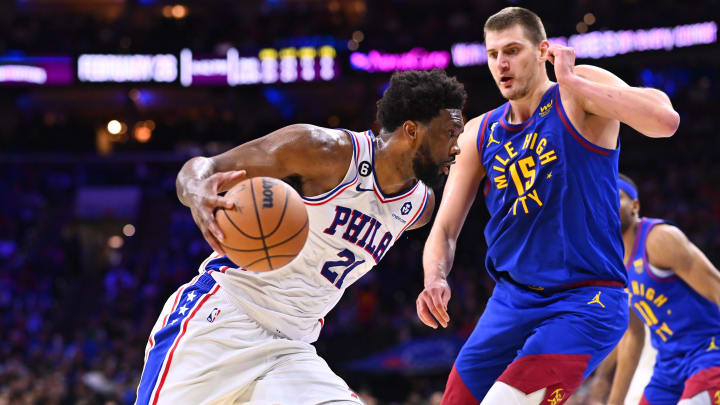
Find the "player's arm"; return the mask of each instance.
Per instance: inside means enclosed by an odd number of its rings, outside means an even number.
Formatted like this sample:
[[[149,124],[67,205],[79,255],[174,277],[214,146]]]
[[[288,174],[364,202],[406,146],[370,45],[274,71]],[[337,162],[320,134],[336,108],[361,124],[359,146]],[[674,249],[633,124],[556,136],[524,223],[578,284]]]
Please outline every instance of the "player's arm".
[[[461,152],[457,155],[456,162],[450,170],[437,215],[424,248],[423,256],[424,278],[424,289],[420,294],[416,302],[418,316],[423,323],[433,328],[438,328],[437,320],[444,328],[449,323],[447,307],[451,292],[446,279],[451,269],[454,257],[456,242],[464,221],[477,193],[480,182],[485,174],[476,147],[476,139],[482,116],[468,122],[458,140]]]
[[[596,405],[605,404],[611,387],[617,361],[617,352],[618,350],[617,345],[606,358],[601,363],[596,369],[590,382],[590,391],[588,399],[589,405]]]
[[[435,203],[435,198],[434,191],[428,187],[428,199],[427,204],[421,217],[410,227],[407,229],[410,230],[417,229],[426,225],[430,222],[434,211]]]
[[[176,189],[179,200],[191,209],[192,215],[205,238],[213,249],[220,254],[224,253],[219,242],[224,238],[214,218],[214,210],[219,207],[232,208],[232,201],[218,195],[219,192],[227,190],[246,176],[265,176],[285,179],[291,176],[299,176],[303,178],[327,178],[341,172],[336,182],[340,182],[346,170],[349,157],[352,153],[351,141],[343,135],[334,136],[326,129],[304,124],[298,124],[285,127],[260,138],[240,145],[228,151],[212,157],[195,157],[186,162],[176,178]],[[339,162],[344,162],[345,167],[339,171]]]
[[[720,273],[700,249],[691,242],[681,230],[674,226],[667,224],[662,224],[654,227],[648,235],[646,246],[650,263],[659,268],[671,269],[679,277],[698,293],[720,307]]]
[[[666,94],[656,89],[632,87],[610,72],[601,68],[587,65],[574,66],[575,59],[574,50],[569,47],[555,45],[548,47],[548,59],[554,64],[557,80],[561,87],[569,89],[586,112],[591,114],[625,123],[646,136],[656,138],[672,136],[678,128],[680,120],[679,115],[674,109]]]
[[[645,331],[642,321],[637,317],[633,311],[630,311],[630,315],[629,326],[617,347],[617,364],[607,405],[623,405],[625,398],[634,374],[644,345]]]

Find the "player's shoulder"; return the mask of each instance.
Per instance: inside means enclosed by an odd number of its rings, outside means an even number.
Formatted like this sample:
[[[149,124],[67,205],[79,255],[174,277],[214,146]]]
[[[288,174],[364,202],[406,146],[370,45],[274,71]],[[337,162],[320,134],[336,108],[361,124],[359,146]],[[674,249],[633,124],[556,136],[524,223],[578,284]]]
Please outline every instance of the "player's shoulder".
[[[661,222],[652,227],[648,233],[647,239],[648,243],[663,245],[667,243],[671,243],[685,240],[687,237],[677,226],[671,223]]]
[[[478,134],[483,121],[490,112],[486,112],[467,121],[464,126],[463,134],[465,138],[469,137],[473,137]]]
[[[685,255],[687,251],[687,236],[678,227],[673,224],[667,223],[659,223],[651,228],[648,233],[645,245],[646,251],[651,263],[652,264],[661,267],[667,267],[667,263],[675,262],[674,258],[681,257]]]
[[[327,128],[308,124],[294,124],[284,128],[292,137],[296,149],[305,156],[312,159],[322,159],[332,161],[338,159],[346,161],[346,155],[352,156],[353,145],[353,141],[350,134],[344,130]]]

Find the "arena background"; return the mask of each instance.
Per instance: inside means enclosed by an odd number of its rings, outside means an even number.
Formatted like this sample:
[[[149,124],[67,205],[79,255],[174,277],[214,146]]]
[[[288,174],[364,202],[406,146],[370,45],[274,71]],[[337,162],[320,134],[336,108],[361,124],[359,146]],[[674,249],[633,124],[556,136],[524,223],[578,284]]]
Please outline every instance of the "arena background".
[[[175,197],[174,177],[184,161],[195,155],[212,155],[291,123],[300,122],[357,130],[376,129],[375,106],[393,69],[442,67],[464,83],[469,94],[465,117],[473,117],[503,102],[484,64],[481,27],[488,16],[509,4],[533,9],[544,21],[548,36],[577,47],[578,63],[591,63],[611,70],[632,85],[657,87],[667,92],[681,116],[680,129],[671,139],[649,140],[623,125],[620,169],[638,181],[644,215],[674,220],[716,265],[720,263],[720,166],[719,162],[720,50],[716,41],[720,1],[622,0],[613,1],[369,0],[217,0],[170,2],[155,0],[7,0],[0,3],[0,351],[0,404],[132,404],[149,331],[168,295],[194,275],[209,249],[191,218]],[[422,288],[421,250],[429,228],[407,233],[376,269],[350,288],[328,317],[316,348],[332,367],[369,403],[435,404],[457,350],[472,329],[494,285],[483,268],[485,244],[481,233],[488,214],[478,199],[461,234],[451,281],[450,328],[435,331],[421,325],[415,313],[415,298]],[[572,400],[584,404],[582,390]]]

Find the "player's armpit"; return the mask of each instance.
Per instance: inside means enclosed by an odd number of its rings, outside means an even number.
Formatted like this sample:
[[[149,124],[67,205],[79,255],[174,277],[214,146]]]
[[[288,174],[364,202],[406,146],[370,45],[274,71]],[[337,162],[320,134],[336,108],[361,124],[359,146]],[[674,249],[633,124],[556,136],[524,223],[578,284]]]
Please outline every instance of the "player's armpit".
[[[720,273],[700,249],[691,242],[679,228],[668,224],[661,224],[654,227],[649,233],[646,244],[650,264],[659,268],[670,269],[698,293],[720,306]]]
[[[433,190],[428,187],[428,201],[423,213],[421,217],[410,227],[407,229],[410,230],[417,229],[426,225],[430,222],[431,219],[434,212],[435,204],[435,194]]]

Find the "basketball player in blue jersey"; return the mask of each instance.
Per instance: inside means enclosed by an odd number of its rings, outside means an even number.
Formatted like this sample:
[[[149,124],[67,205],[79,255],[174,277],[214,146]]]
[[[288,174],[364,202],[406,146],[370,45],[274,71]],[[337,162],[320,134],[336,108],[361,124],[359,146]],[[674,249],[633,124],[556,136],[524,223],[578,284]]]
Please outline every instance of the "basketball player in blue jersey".
[[[645,389],[640,405],[708,405],[720,402],[720,296],[720,273],[700,250],[675,226],[659,219],[639,217],[640,204],[637,188],[631,179],[621,174],[618,182],[620,190],[620,209],[631,310],[629,327],[616,350],[616,370],[608,403],[622,405],[636,368],[645,339],[643,323],[648,326],[653,347],[658,350],[652,377]],[[609,357],[605,362],[612,362],[615,358]]]
[[[435,203],[432,191],[428,186],[447,173],[458,151],[457,139],[463,128],[462,108],[466,97],[464,86],[438,69],[430,72],[411,71],[394,74],[378,106],[379,134],[324,128],[308,125],[291,125],[213,157],[196,157],[186,162],[176,179],[179,200],[190,209],[195,221],[215,252],[200,265],[200,274],[169,298],[149,338],[136,404],[145,404],[359,404],[360,400],[317,354],[311,343],[318,339],[326,314],[337,304],[346,288],[374,267],[404,232],[428,223]],[[223,237],[214,217],[214,209],[234,207],[229,200],[218,194],[247,176],[268,176],[283,179],[299,192],[307,208],[310,232],[304,248],[292,262],[268,272],[256,273],[239,267],[223,255]]]
[[[632,87],[608,71],[592,66],[575,66],[573,48],[549,44],[540,18],[524,8],[508,7],[487,19],[484,28],[489,70],[507,103],[468,122],[459,141],[462,152],[451,170],[437,216],[424,250],[425,288],[417,298],[417,311],[421,320],[430,327],[447,326],[450,289],[446,280],[452,266],[456,241],[470,206],[480,190],[491,216],[484,233],[487,245],[486,267],[497,285],[477,326],[461,350],[448,379],[443,404],[562,404],[619,341],[627,325],[626,273],[623,267],[617,182],[619,145],[618,133],[621,121],[648,137],[669,137],[676,131],[680,121],[667,96],[658,90]],[[548,80],[546,61],[552,63],[558,83]]]

